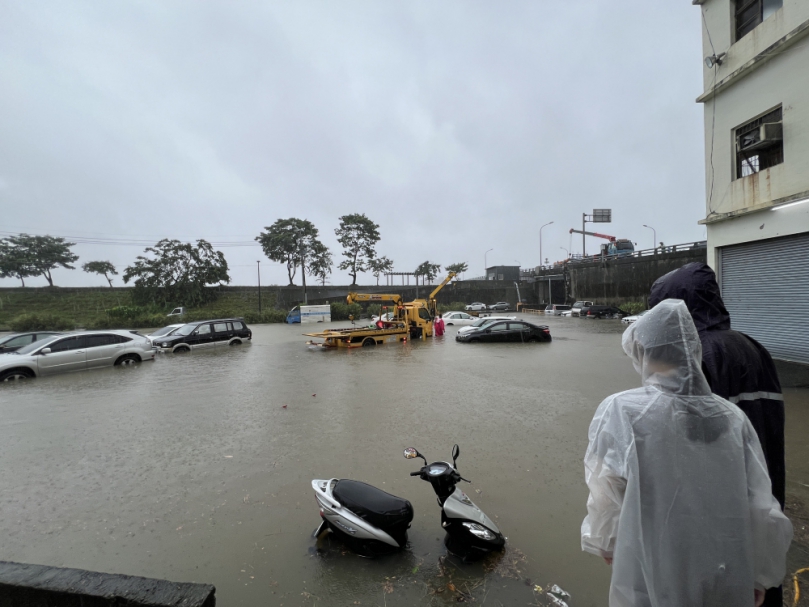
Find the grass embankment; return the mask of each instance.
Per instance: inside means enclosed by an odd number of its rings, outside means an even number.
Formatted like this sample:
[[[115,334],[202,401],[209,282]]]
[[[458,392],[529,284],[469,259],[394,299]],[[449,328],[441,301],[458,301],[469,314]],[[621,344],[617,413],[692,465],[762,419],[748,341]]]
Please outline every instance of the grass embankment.
[[[172,307],[137,306],[133,303],[131,290],[123,289],[12,289],[0,291],[0,330],[39,330],[43,329],[64,330],[80,328],[100,329],[162,326],[167,323],[166,315]],[[214,300],[204,306],[189,308],[184,320],[192,320],[232,316],[243,317],[249,322],[283,322],[287,312],[274,309],[275,298],[269,293],[262,293],[262,314],[258,315],[258,295],[256,291],[223,291]]]

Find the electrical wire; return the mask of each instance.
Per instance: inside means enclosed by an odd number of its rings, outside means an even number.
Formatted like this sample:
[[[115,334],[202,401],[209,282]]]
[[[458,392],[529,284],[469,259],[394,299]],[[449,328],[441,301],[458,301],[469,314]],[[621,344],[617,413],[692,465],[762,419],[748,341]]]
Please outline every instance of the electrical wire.
[[[712,112],[711,141],[709,158],[710,168],[710,186],[708,204],[707,204],[709,216],[714,213],[712,206],[712,199],[714,191],[715,176],[715,172],[713,160],[714,154],[715,132],[716,106],[717,98],[715,93],[711,98]],[[703,5],[701,12],[702,20],[709,42],[711,48],[712,56],[717,57],[705,16],[705,9]],[[718,63],[714,61],[714,76],[710,88],[712,91],[716,84],[718,76]]]

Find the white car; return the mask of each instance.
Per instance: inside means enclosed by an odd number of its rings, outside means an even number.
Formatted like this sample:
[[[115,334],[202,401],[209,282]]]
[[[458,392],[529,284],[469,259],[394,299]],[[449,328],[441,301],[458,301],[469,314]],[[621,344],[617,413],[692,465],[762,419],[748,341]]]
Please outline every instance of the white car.
[[[487,305],[480,302],[474,302],[474,303],[467,305],[466,304],[465,310],[470,311],[480,311],[487,310]]]
[[[5,355],[0,360],[0,382],[7,382],[43,376],[114,366],[130,366],[145,360],[154,360],[155,353],[148,339],[141,335],[125,330],[112,330],[108,331],[86,331],[63,334],[35,342],[16,351]]]
[[[451,311],[445,313],[442,315],[445,325],[449,326],[454,325],[458,326],[463,325],[470,325],[480,319],[464,312],[458,311]]]
[[[627,316],[621,319],[622,323],[629,324],[636,322],[639,318],[643,316],[649,312],[649,310],[645,310],[635,315]]]
[[[154,339],[161,337],[166,337],[174,333],[178,329],[186,324],[184,322],[179,324],[171,324],[157,330],[146,337],[152,345],[152,346],[156,347],[154,343]]]
[[[381,319],[384,322],[392,322],[395,317],[395,313],[386,313],[379,316],[374,314],[371,318],[371,322],[375,323]]]
[[[462,334],[469,331],[474,330],[491,322],[502,320],[516,320],[516,316],[488,316],[486,317],[477,319],[470,325],[462,327],[458,330],[458,334]]]

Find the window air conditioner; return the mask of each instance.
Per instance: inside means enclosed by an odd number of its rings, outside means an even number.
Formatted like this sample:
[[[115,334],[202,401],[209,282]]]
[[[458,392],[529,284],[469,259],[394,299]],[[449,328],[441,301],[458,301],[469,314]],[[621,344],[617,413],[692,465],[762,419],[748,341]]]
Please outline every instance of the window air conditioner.
[[[782,130],[782,122],[762,124],[756,129],[737,137],[736,148],[736,152],[749,152],[770,147],[783,139]]]

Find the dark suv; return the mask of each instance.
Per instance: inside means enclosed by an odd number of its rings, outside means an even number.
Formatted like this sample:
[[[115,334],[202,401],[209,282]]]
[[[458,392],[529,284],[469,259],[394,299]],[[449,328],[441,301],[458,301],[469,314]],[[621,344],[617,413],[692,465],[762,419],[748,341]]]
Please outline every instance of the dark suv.
[[[218,346],[229,346],[238,345],[252,339],[252,333],[241,318],[233,318],[229,319],[223,319],[200,321],[189,323],[181,327],[175,332],[164,338],[158,338],[154,340],[153,345],[162,351],[185,352],[196,349],[214,348]]]
[[[586,318],[599,319],[609,318],[616,319],[620,319],[629,314],[614,306],[602,305],[592,305],[587,310]]]

